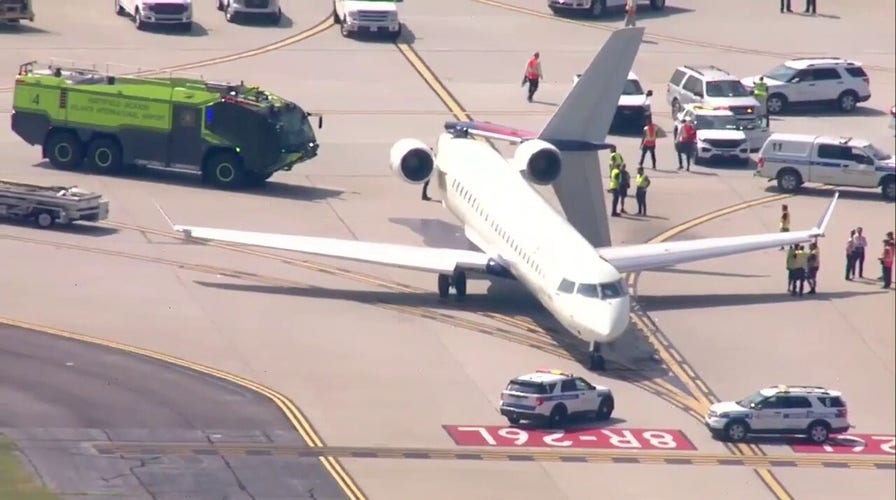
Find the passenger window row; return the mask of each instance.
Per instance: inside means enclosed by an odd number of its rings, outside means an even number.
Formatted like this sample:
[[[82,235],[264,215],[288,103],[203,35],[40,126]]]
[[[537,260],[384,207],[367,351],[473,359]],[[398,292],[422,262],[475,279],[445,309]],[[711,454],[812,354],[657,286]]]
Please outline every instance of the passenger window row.
[[[489,213],[484,210],[476,197],[470,192],[455,178],[452,181],[452,189],[459,194],[462,199],[480,215],[490,226],[515,252],[528,266],[540,276],[545,277],[543,269],[539,263],[530,255],[521,248],[505,229],[498,225],[496,221],[490,217]]]

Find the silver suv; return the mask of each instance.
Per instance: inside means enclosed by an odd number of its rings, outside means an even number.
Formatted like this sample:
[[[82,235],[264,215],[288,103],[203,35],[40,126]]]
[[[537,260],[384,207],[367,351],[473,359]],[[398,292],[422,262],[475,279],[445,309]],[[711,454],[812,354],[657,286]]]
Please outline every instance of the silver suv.
[[[760,104],[753,96],[751,91],[744,86],[739,79],[726,71],[714,66],[681,66],[675,70],[667,85],[667,102],[672,107],[673,118],[677,116],[687,104],[702,104],[710,106],[716,109],[728,109],[739,119],[753,120],[759,114]]]

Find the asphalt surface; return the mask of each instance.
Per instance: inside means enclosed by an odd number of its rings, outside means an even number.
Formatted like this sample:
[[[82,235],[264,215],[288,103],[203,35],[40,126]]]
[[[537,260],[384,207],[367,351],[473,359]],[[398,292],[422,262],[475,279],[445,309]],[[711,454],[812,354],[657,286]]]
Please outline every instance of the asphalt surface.
[[[46,485],[68,498],[187,499],[340,499],[346,496],[316,458],[282,457],[256,457],[172,456],[135,458],[99,456],[90,443],[134,441],[154,443],[177,442],[202,444],[251,443],[301,444],[301,439],[280,411],[263,396],[219,379],[137,355],[4,325],[0,327],[0,433],[16,441],[24,462]]]

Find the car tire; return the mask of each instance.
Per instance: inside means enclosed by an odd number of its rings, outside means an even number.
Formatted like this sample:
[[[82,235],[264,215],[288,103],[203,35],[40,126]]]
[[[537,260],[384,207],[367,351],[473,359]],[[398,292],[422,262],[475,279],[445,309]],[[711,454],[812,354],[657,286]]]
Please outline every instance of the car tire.
[[[139,8],[134,9],[134,22],[136,30],[142,31],[146,29],[146,25],[141,18],[141,13]]]
[[[113,0],[114,2],[114,7],[116,15],[121,16],[127,15],[125,10],[121,5],[120,0]]]
[[[882,180],[881,185],[881,193],[884,199],[891,201],[896,201],[896,178],[891,176]]]
[[[66,131],[59,131],[51,134],[47,139],[44,146],[45,153],[47,158],[53,167],[60,169],[69,170],[79,167],[83,163],[84,150],[83,143],[74,133]]]
[[[681,102],[677,99],[673,99],[672,104],[671,102],[672,115],[673,121],[677,120],[677,118],[682,109]]]
[[[339,22],[340,26],[340,32],[341,36],[345,38],[349,38],[350,36],[350,32],[347,27],[346,24],[346,18],[342,17]]]
[[[785,95],[779,93],[775,93],[768,96],[766,100],[766,104],[765,108],[767,113],[770,115],[783,113],[786,108],[788,101]]]
[[[610,419],[614,410],[615,406],[614,398],[611,395],[606,397],[602,398],[597,408],[595,418],[599,421],[606,421]]]
[[[665,5],[665,0],[650,0],[650,6],[652,10],[654,10],[659,11],[664,9]]]
[[[282,10],[278,8],[277,12],[271,16],[271,20],[272,24],[276,26],[280,24],[282,19]]]
[[[554,429],[562,428],[563,425],[566,421],[568,414],[566,407],[562,404],[557,404],[552,410],[549,416],[548,423],[549,428]]]
[[[606,0],[593,0],[590,14],[592,18],[599,18],[603,17],[606,11]]]
[[[803,182],[800,174],[796,170],[789,168],[785,168],[778,172],[777,179],[777,185],[779,190],[786,193],[792,193],[799,189]]]
[[[746,439],[749,433],[749,426],[744,420],[733,420],[726,424],[723,430],[723,439],[732,442],[741,442]]]
[[[521,421],[520,417],[516,416],[508,416],[507,419],[509,424],[514,425],[518,425]]]
[[[224,9],[224,5],[223,0],[217,0],[217,10],[219,11],[223,11]]]
[[[854,91],[848,90],[843,92],[838,96],[837,101],[837,106],[839,111],[843,113],[849,113],[854,112],[856,108],[858,103],[858,95]]]
[[[118,172],[122,169],[122,151],[118,141],[113,138],[107,137],[99,137],[91,141],[87,147],[86,160],[87,165],[91,170],[105,174],[110,174]]]
[[[830,434],[830,426],[826,421],[813,421],[807,428],[806,433],[807,438],[814,444],[822,444],[828,441]]]

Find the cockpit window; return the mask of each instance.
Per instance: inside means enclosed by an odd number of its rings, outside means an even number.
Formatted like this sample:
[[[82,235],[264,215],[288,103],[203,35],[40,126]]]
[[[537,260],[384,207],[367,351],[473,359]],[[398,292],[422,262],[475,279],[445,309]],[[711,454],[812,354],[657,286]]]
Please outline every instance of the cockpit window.
[[[624,285],[621,280],[617,280],[619,281],[604,283],[600,284],[600,294],[603,299],[609,299],[620,298],[625,295],[625,290]]]
[[[573,293],[575,289],[575,283],[567,279],[563,279],[558,287],[558,291],[564,293]]]
[[[594,284],[579,284],[576,293],[582,296],[595,298],[599,298],[599,292],[598,285]]]

